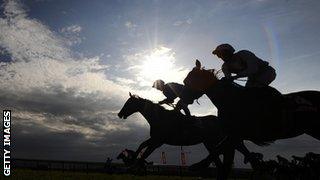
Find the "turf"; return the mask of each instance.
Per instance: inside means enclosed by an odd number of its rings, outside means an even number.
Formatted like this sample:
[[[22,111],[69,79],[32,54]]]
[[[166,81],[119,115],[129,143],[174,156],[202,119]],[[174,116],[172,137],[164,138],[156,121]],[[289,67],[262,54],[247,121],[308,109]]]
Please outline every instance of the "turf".
[[[135,180],[195,180],[200,178],[195,177],[191,177],[169,176],[154,176],[152,175],[144,176],[126,175],[128,174],[121,175],[117,174],[111,175],[103,173],[93,173],[91,172],[87,173],[83,172],[59,171],[43,171],[39,170],[19,169],[15,169],[15,170],[11,172],[11,176],[9,178],[5,178],[3,179],[22,180],[51,180],[56,179],[71,180],[75,179],[80,180],[128,180],[126,179]]]

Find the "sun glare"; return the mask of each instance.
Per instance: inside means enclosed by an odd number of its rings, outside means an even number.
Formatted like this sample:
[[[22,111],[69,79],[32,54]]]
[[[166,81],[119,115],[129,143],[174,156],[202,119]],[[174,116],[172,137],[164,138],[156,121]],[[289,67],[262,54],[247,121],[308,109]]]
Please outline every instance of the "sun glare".
[[[189,71],[186,68],[177,66],[176,62],[175,53],[172,49],[162,46],[147,52],[144,52],[135,56],[135,62],[139,62],[137,66],[138,73],[135,79],[141,89],[140,88],[140,93],[146,98],[154,100],[159,100],[163,99],[163,95],[158,91],[152,88],[154,90],[150,90],[154,81],[158,79],[162,79],[165,83],[172,82],[183,83],[183,80]]]
[[[171,72],[173,68],[174,64],[174,53],[168,48],[162,47],[153,51],[145,56],[145,60],[142,65],[141,74],[144,77],[149,80],[164,79],[170,79]]]

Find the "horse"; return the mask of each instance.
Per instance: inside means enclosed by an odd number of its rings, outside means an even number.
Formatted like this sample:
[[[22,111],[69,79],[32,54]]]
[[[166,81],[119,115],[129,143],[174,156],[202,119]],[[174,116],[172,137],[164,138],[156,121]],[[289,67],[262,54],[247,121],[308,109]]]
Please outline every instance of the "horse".
[[[154,150],[164,144],[176,146],[188,146],[203,143],[210,154],[216,152],[215,148],[217,143],[224,137],[216,117],[212,115],[197,117],[195,116],[187,117],[179,111],[173,110],[168,110],[158,104],[156,104],[151,101],[129,93],[130,97],[126,102],[118,114],[119,118],[125,119],[134,113],[139,112],[146,119],[150,126],[150,138],[143,142],[135,152],[136,156],[145,148],[146,148],[140,159],[141,162],[148,157]],[[203,167],[209,166],[213,160],[218,170],[217,179],[225,179],[229,171],[228,167],[232,166],[235,150],[231,148],[219,154],[223,154],[223,164],[217,154],[212,154],[210,161],[203,161],[202,164],[207,164]],[[249,152],[243,154],[248,154]]]
[[[200,61],[196,60],[196,65],[188,75],[184,81],[186,86],[206,95],[217,108],[219,121],[227,136],[218,148],[221,151],[231,145],[235,145],[243,140],[249,140],[257,144],[267,145],[276,140],[291,138],[304,134],[310,135],[320,141],[320,91],[307,91],[295,92],[287,94],[282,94],[273,87],[260,87],[246,88],[229,80],[223,79],[219,80],[216,74],[202,68]],[[212,155],[210,154],[208,158]]]
[[[118,160],[122,159],[123,163],[127,166],[133,166],[136,161],[136,155],[135,151],[127,149],[124,150],[120,153],[119,154],[117,157]],[[152,162],[148,162],[144,160],[143,165],[151,165],[154,163]]]
[[[126,149],[122,151],[121,152],[117,157],[118,160],[122,159],[123,163],[127,166],[133,165],[135,161],[135,151],[130,150]]]

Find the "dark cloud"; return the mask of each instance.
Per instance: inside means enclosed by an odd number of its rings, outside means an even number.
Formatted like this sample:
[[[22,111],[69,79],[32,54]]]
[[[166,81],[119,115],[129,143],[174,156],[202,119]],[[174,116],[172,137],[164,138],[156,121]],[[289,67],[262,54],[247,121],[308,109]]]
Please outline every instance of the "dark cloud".
[[[4,105],[11,107],[13,107],[18,110],[22,110],[34,112],[43,112],[48,113],[54,115],[70,115],[77,114],[83,112],[83,113],[101,111],[105,110],[114,111],[119,109],[121,104],[118,100],[111,96],[103,95],[100,91],[88,93],[81,92],[74,88],[64,88],[61,86],[50,86],[50,88],[44,88],[42,89],[38,88],[30,89],[29,92],[12,92],[0,91],[0,101]]]
[[[144,128],[139,131],[113,132],[105,132],[105,135],[97,140],[89,140],[81,133],[73,131],[55,132],[50,129],[35,123],[31,123],[27,125],[16,123],[14,123],[12,127],[12,132],[13,156],[16,158],[47,159],[66,160],[93,161],[104,161],[106,156],[115,157],[116,154],[126,147],[126,145],[131,144],[131,148],[138,145],[132,142],[138,142],[146,132]],[[14,118],[15,122],[21,119],[15,119]]]
[[[139,119],[135,116],[129,120],[125,121],[117,117],[117,112],[121,108],[119,99],[110,98],[98,92],[92,93],[83,93],[71,88],[67,89],[57,86],[46,89],[33,89],[28,92],[20,92],[22,93],[3,91],[0,92],[0,107],[3,109],[12,109],[13,125],[13,145],[14,157],[21,158],[54,159],[101,161],[108,154],[114,156],[121,150],[127,147],[136,148],[140,141],[148,137],[148,128],[136,123]]]

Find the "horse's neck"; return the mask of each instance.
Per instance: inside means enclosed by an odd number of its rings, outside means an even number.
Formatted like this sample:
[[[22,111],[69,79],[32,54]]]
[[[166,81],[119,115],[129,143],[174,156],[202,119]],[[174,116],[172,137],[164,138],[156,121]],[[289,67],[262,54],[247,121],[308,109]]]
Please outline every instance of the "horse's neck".
[[[221,84],[217,84],[217,85],[212,87],[207,90],[206,94],[215,106],[219,109],[219,108],[223,108],[224,104],[231,99],[231,94],[235,93],[234,88],[237,88],[230,85],[224,86]]]
[[[155,113],[156,108],[158,110],[161,108],[156,107],[156,105],[152,103],[145,100],[144,101],[140,107],[140,110],[139,111],[144,117],[148,122],[150,125],[155,123],[155,121],[153,121],[157,118],[154,116],[158,116],[162,113],[156,114]]]

